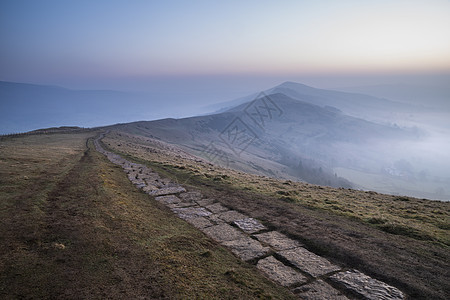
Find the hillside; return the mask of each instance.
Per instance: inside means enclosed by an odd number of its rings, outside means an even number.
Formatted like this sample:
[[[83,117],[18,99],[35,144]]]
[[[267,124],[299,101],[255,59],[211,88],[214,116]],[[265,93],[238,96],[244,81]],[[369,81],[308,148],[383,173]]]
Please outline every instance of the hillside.
[[[104,90],[73,90],[54,86],[50,86],[8,82],[0,81],[0,134],[23,132],[41,128],[59,126],[74,126],[93,127],[122,121],[122,122],[151,117],[151,114],[142,114],[142,111],[130,109],[126,112],[122,109],[125,104],[131,107],[143,107],[148,106],[148,99],[141,95],[134,93]]]
[[[324,107],[328,106],[337,108],[346,114],[356,117],[362,118],[373,121],[385,121],[391,119],[395,116],[400,113],[404,114],[419,111],[415,106],[394,101],[384,98],[376,97],[360,93],[353,93],[331,90],[314,88],[299,83],[291,82],[286,82],[271,89],[269,93],[283,93],[297,100],[306,101],[309,103]]]
[[[450,203],[379,194],[374,192],[365,192],[348,189],[337,189],[247,174],[211,164],[206,160],[199,159],[172,145],[150,138],[117,132],[111,132],[103,141],[107,147],[134,161],[145,164],[184,186],[198,189],[212,199],[218,200],[225,206],[256,218],[272,230],[277,230],[299,241],[311,251],[326,257],[336,263],[352,268],[356,268],[378,279],[393,285],[404,291],[413,299],[445,299],[449,289],[446,279],[448,259]]]
[[[410,114],[412,107],[382,99],[344,93],[316,89],[293,83],[286,83],[274,89],[300,87],[305,96],[300,100],[282,93],[269,94],[261,93],[252,100],[238,105],[216,114],[180,119],[166,119],[146,122],[142,121],[106,127],[149,137],[154,137],[179,146],[191,153],[212,160],[222,165],[247,172],[281,179],[300,180],[311,183],[336,187],[348,187],[385,193],[448,201],[450,187],[448,147],[450,142],[445,125],[449,122],[440,117],[438,122],[431,122],[432,115],[427,112]],[[368,121],[374,118],[355,117],[340,110],[342,102],[365,114],[370,113],[378,121]],[[314,95],[329,96],[322,105],[312,104],[317,100]],[[332,97],[336,97],[336,107],[329,106],[332,102]]]
[[[303,84],[295,82],[286,82],[268,89],[263,92],[266,94],[272,94],[281,93],[293,99],[322,107],[326,107],[335,108],[341,111],[345,114],[360,118],[367,119],[371,121],[375,121],[384,122],[399,114],[415,112],[420,111],[414,105],[393,101],[386,98],[371,96],[368,94],[316,88]],[[223,111],[239,105],[246,102],[254,100],[258,94],[254,94],[227,102],[220,103],[210,108]]]
[[[217,108],[229,107],[213,115],[175,120],[158,120],[151,123],[138,122],[116,126],[131,133],[140,133],[146,136],[155,136],[180,146],[194,154],[202,156],[211,147],[219,151],[224,159],[221,163],[240,170],[282,179],[301,180],[312,183],[337,187],[349,187],[386,193],[448,201],[450,197],[449,155],[447,150],[450,146],[448,112],[444,110],[433,110],[366,95],[314,88],[300,83],[286,82],[267,90],[262,94],[256,94],[226,103],[220,104]],[[100,90],[72,90],[58,87],[6,82],[0,82],[0,133],[14,133],[56,126],[73,126],[88,127],[139,120],[151,120],[166,116],[198,114],[203,111],[194,104],[188,110],[185,96],[176,97],[177,109],[160,102],[161,95]],[[227,141],[229,132],[232,128],[247,130],[246,142],[238,149]],[[264,107],[264,97],[268,98],[267,103],[275,103],[277,107]],[[235,118],[240,118],[241,123],[232,123]],[[151,130],[144,129],[150,123]]]
[[[341,167],[351,167],[361,169],[372,167],[379,168],[381,158],[370,149],[373,143],[393,143],[400,140],[414,140],[418,132],[379,124],[346,115],[338,110],[327,107],[322,107],[293,99],[283,94],[279,94],[264,95],[254,101],[242,104],[224,112],[211,115],[180,119],[166,119],[154,121],[119,124],[108,128],[159,139],[179,146],[193,154],[205,157],[210,146],[221,153],[222,161],[216,162],[242,171],[279,178],[305,181],[317,184],[339,187],[352,187],[350,182],[335,175],[332,168]],[[243,133],[239,138],[235,135],[239,132]],[[350,151],[364,153],[359,155]],[[235,139],[242,139],[244,143]]]
[[[256,298],[267,297],[287,299],[293,295],[268,281],[250,264],[240,262],[232,254],[180,219],[131,184],[123,171],[94,150],[91,142],[85,143],[95,132],[73,134],[43,134],[3,138],[0,144],[0,191],[2,199],[0,256],[3,268],[0,291],[3,297],[97,297],[117,298],[141,296],[155,298]],[[221,203],[225,207],[239,211],[259,220],[270,229],[279,231],[300,242],[309,250],[347,268],[354,268],[400,289],[412,299],[446,299],[449,287],[447,282],[450,208],[448,203],[345,189],[336,189],[248,174],[223,168],[191,155],[181,149],[156,139],[111,131],[103,140],[105,146],[130,160],[144,164],[168,178]]]

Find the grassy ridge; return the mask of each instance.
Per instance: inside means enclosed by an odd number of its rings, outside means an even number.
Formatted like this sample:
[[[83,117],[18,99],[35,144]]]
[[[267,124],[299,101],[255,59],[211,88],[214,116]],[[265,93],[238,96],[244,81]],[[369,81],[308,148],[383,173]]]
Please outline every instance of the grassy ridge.
[[[194,157],[184,151],[160,141],[143,137],[111,132],[104,140],[106,146],[138,162],[146,164],[163,174],[183,184],[200,189],[208,197],[218,199],[223,205],[259,219],[267,226],[301,241],[310,250],[324,256],[341,265],[361,270],[371,276],[400,288],[413,299],[448,299],[448,291],[450,287],[447,280],[450,259],[448,250],[449,244],[450,203],[352,190],[331,188],[290,181],[281,181],[222,168]]]
[[[408,197],[387,195],[374,192],[366,192],[348,189],[340,189],[289,181],[281,181],[270,178],[253,175],[222,168],[204,163],[193,163],[191,159],[183,159],[181,155],[175,156],[163,148],[156,152],[149,151],[147,147],[155,147],[152,143],[138,137],[129,137],[112,133],[105,141],[114,150],[156,163],[167,169],[172,169],[172,174],[178,177],[181,182],[194,178],[198,182],[212,182],[216,185],[224,184],[224,188],[230,188],[268,195],[272,196],[287,202],[325,210],[354,219],[389,233],[406,236],[420,240],[432,241],[444,247],[450,246],[450,202],[433,201]]]
[[[87,134],[61,135],[49,135],[29,136],[8,140],[0,144],[0,192],[1,200],[0,221],[0,263],[2,271],[0,275],[0,297],[5,298],[117,298],[201,298],[205,299],[224,298],[236,299],[271,298],[288,299],[293,295],[262,277],[253,266],[241,262],[228,251],[219,246],[131,185],[124,172],[90,147],[86,148]]]

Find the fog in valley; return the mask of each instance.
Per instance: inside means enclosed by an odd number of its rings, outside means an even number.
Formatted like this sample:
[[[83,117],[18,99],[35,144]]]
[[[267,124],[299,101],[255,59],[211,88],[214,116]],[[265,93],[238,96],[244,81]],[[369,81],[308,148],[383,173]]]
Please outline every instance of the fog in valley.
[[[339,109],[343,114],[366,120],[383,126],[375,130],[369,130],[364,123],[348,127],[338,136],[335,131],[341,125],[332,123],[325,124],[323,128],[312,128],[310,132],[313,136],[315,129],[322,139],[311,137],[296,142],[284,140],[294,152],[304,159],[309,159],[331,171],[337,176],[347,179],[353,183],[353,187],[386,193],[449,201],[450,197],[450,111],[448,105],[450,98],[449,89],[442,86],[421,101],[418,96],[430,91],[429,87],[422,90],[416,85],[401,85],[394,91],[394,85],[390,85],[390,92],[398,99],[379,98],[383,91],[381,85],[379,93],[373,93],[374,97],[361,94],[350,94],[327,90],[319,90],[293,83],[286,83],[265,91],[267,94],[281,92],[297,100],[315,104],[324,107],[333,107]],[[285,128],[269,129],[273,135],[283,136]],[[231,105],[250,100],[254,94],[228,103]],[[411,93],[407,87],[418,92],[412,101],[407,101]],[[298,116],[298,124],[303,124],[301,112]],[[285,113],[289,113],[289,108],[285,108]],[[327,132],[335,132],[327,137]],[[392,136],[392,130],[398,132]],[[303,133],[296,132],[297,137]],[[370,91],[377,90],[373,86]],[[364,138],[361,134],[368,134]]]
[[[368,159],[357,168],[349,169],[340,167],[336,168],[336,172],[350,180],[367,188],[392,194],[401,194],[433,199],[450,201],[450,92],[447,87],[438,88],[426,98],[424,91],[430,92],[430,88],[420,89],[410,85],[411,90],[417,92],[414,97],[407,89],[408,85],[394,90],[390,85],[391,99],[414,106],[410,111],[399,111],[383,121],[387,124],[415,132],[415,138],[409,139],[399,139],[390,141],[378,140],[371,141],[364,145],[348,145],[347,151],[360,153],[359,159],[366,157],[363,153],[367,153]],[[386,95],[381,86],[378,93],[369,93],[377,96]]]
[[[208,86],[200,85],[200,79],[181,85],[181,81],[174,81],[175,91],[170,91],[168,81],[158,89],[150,86],[147,91],[75,90],[46,86],[1,82],[0,90],[3,108],[0,112],[2,133],[8,133],[20,123],[23,131],[41,128],[68,125],[92,127],[137,121],[149,121],[144,130],[137,125],[125,126],[120,129],[148,136],[154,136],[178,145],[199,156],[204,156],[204,150],[213,142],[227,157],[227,166],[245,171],[267,176],[307,181],[311,183],[352,188],[441,200],[450,200],[450,111],[446,99],[450,99],[444,87],[421,102],[417,97],[408,102],[409,91],[402,85],[387,89],[396,99],[379,96],[387,91],[381,87],[377,94],[374,86],[357,88],[321,89],[294,82],[289,82],[258,90],[256,81],[246,85],[242,83],[233,89],[226,85],[211,81]],[[234,150],[235,145],[224,139],[225,130],[236,118],[243,120],[245,128],[235,127],[239,131],[246,130],[251,142],[238,152]],[[156,120],[169,117],[180,119],[175,124],[165,122]],[[181,133],[182,138],[175,138],[174,130]],[[420,96],[417,85],[410,85]],[[228,101],[222,101],[228,96]]]
[[[342,155],[350,160],[348,164],[334,166],[334,170],[338,175],[346,178],[364,189],[368,189],[391,194],[407,195],[422,198],[449,200],[450,186],[450,132],[446,129],[432,127],[417,123],[416,127],[419,133],[415,139],[381,140],[372,140],[362,144],[352,143],[340,144],[338,148]]]

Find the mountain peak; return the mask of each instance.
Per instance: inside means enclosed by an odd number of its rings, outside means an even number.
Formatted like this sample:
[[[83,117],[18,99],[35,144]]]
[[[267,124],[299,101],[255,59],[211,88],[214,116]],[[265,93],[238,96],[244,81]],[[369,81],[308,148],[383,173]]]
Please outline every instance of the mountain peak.
[[[284,87],[287,88],[292,88],[294,87],[299,88],[301,87],[314,89],[313,87],[300,83],[292,81],[286,81],[281,84],[275,87],[276,88]]]

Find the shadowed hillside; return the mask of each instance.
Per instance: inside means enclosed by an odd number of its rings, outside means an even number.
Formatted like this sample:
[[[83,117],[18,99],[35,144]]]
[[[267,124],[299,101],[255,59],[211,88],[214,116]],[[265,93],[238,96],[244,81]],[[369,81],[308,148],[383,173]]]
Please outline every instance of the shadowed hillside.
[[[181,119],[168,119],[115,125],[109,128],[159,139],[178,145],[192,153],[206,158],[214,153],[212,159],[223,165],[245,171],[278,178],[303,180],[312,183],[340,187],[350,187],[352,183],[333,174],[333,167],[349,164],[348,151],[344,153],[340,151],[342,144],[359,146],[375,140],[415,139],[416,132],[374,123],[346,115],[336,109],[329,107],[322,107],[293,99],[281,93],[267,95],[262,94],[260,98],[240,105],[225,112],[211,115]],[[366,158],[362,155],[354,158],[351,164],[367,164],[367,161],[355,162]]]

